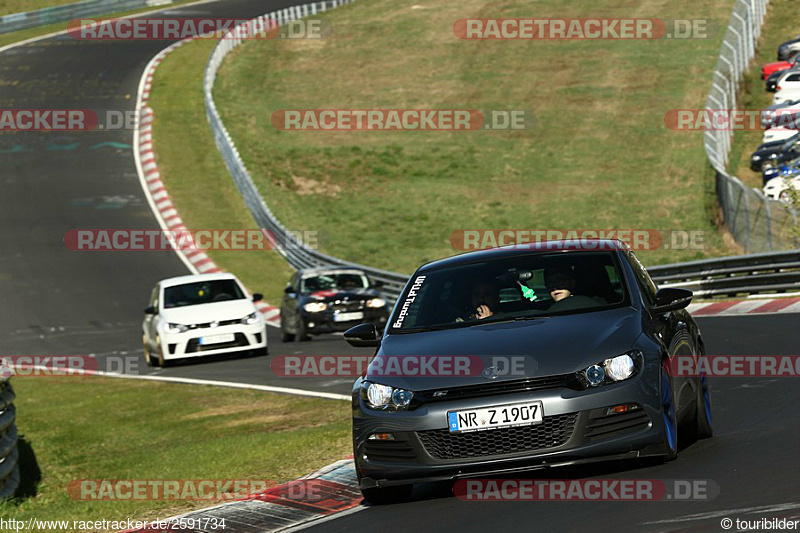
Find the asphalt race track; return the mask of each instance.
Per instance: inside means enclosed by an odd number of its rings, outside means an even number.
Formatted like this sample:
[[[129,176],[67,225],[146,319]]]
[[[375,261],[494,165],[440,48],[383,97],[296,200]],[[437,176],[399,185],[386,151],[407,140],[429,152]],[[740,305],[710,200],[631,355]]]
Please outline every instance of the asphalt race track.
[[[0,135],[0,161],[2,188],[0,203],[0,289],[4,304],[0,312],[0,336],[3,340],[2,353],[20,355],[96,355],[101,369],[224,380],[343,393],[349,393],[351,379],[281,379],[272,373],[265,358],[230,360],[210,363],[192,362],[164,370],[147,368],[142,358],[141,335],[142,312],[153,285],[160,279],[189,272],[173,252],[78,252],[67,249],[62,238],[71,229],[159,229],[141,190],[131,147],[133,139],[132,130],[63,132],[6,132]],[[4,108],[31,109],[58,109],[133,110],[140,77],[148,61],[171,41],[81,41],[64,34],[1,52],[0,99]],[[211,18],[252,18],[273,10],[298,4],[298,0],[229,0],[172,9],[149,17]],[[282,345],[276,330],[269,327],[270,354],[293,353],[336,354],[353,352],[340,336],[319,337],[310,342]]]
[[[151,288],[158,279],[187,273],[185,265],[171,252],[72,252],[62,242],[68,230],[92,228],[159,229],[141,191],[131,148],[132,130],[93,132],[0,134],[0,163],[3,192],[0,199],[0,273],[0,335],[3,354],[75,355],[92,354],[102,361],[138,361],[127,369],[131,372],[252,383],[339,393],[349,393],[350,378],[280,378],[271,372],[268,361],[276,355],[370,353],[352,349],[339,336],[324,336],[305,343],[281,344],[276,328],[269,328],[270,357],[187,362],[164,370],[145,367],[140,343],[142,311]],[[535,531],[558,531],[578,529],[632,531],[720,531],[721,518],[800,517],[800,467],[797,460],[800,449],[800,389],[796,378],[717,378],[711,380],[715,438],[687,445],[677,461],[661,465],[630,463],[607,464],[528,473],[519,477],[549,479],[582,478],[691,479],[712,480],[721,491],[712,501],[614,502],[463,502],[453,496],[450,483],[418,485],[411,502],[368,508],[308,528],[321,531]],[[132,110],[141,73],[152,56],[169,44],[165,41],[76,41],[66,35],[10,49],[1,54],[0,99],[6,109],[99,109]],[[737,355],[796,355],[800,346],[797,314],[699,319],[709,353]],[[173,9],[169,17],[253,17],[298,1],[231,0]]]
[[[800,447],[800,389],[797,378],[720,378],[711,379],[715,437],[690,444],[681,450],[677,461],[658,465],[645,465],[629,462],[554,469],[509,476],[504,479],[687,479],[712,480],[719,488],[720,494],[711,501],[507,502],[462,501],[453,496],[451,483],[418,484],[410,502],[369,508],[310,527],[304,531],[341,532],[378,529],[382,532],[487,531],[721,531],[720,522],[724,517],[752,520],[763,517],[800,519],[800,465],[797,458]],[[698,320],[710,355],[797,355],[800,345],[799,314],[765,316],[707,318]]]

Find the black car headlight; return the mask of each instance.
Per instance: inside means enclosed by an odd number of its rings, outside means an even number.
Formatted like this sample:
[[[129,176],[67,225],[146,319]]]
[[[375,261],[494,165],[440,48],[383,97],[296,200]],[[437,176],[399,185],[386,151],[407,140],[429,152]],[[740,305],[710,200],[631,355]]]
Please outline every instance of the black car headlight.
[[[632,350],[618,356],[606,359],[581,371],[575,373],[575,375],[578,380],[585,388],[589,388],[623,381],[632,377],[641,369],[643,357],[639,350]]]
[[[253,312],[240,320],[241,323],[247,325],[253,325],[259,323],[260,319],[259,313],[257,312]]]
[[[367,404],[370,408],[380,410],[402,410],[407,408],[413,397],[413,392],[407,390],[384,385],[364,380],[361,386],[361,397]]]

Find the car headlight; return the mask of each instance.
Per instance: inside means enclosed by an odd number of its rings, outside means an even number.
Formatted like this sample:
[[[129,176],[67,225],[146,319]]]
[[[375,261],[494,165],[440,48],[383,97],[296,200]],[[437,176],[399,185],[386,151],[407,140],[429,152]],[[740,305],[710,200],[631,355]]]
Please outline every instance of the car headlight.
[[[384,299],[380,298],[372,298],[368,300],[367,300],[365,305],[369,308],[378,308],[383,307],[386,305],[386,301]]]
[[[611,358],[606,359],[581,371],[577,372],[576,376],[583,386],[587,388],[622,381],[628,379],[637,373],[642,365],[642,353],[638,350],[633,350],[624,354]]]
[[[407,390],[379,384],[364,380],[361,386],[361,396],[372,409],[392,409],[396,410],[405,409],[410,403],[413,397],[413,392]]]
[[[187,331],[189,327],[185,325],[174,323],[166,323],[163,330],[167,333],[175,334],[180,333]]]
[[[757,161],[761,160],[761,156],[757,155],[753,155],[752,158],[753,161]]]
[[[306,311],[312,313],[321,312],[327,309],[327,304],[323,302],[310,302],[302,306]]]
[[[258,312],[254,312],[241,319],[241,323],[247,325],[252,325],[256,324],[260,321],[260,317]]]

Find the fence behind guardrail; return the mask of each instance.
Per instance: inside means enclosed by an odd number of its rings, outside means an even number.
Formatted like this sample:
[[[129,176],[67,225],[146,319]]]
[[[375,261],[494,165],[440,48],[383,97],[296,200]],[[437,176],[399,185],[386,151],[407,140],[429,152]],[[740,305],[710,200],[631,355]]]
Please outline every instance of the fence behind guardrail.
[[[732,144],[733,130],[714,130],[704,132],[704,145],[708,160],[716,174],[716,192],[725,222],[736,241],[748,252],[762,252],[797,247],[798,241],[796,232],[797,213],[779,202],[772,201],[765,197],[761,190],[749,188],[740,180],[726,171]],[[717,63],[712,76],[712,84],[704,107],[709,110],[732,110],[737,108],[737,94],[743,75],[755,53],[755,45],[758,40],[769,0],[736,0],[724,37]]]

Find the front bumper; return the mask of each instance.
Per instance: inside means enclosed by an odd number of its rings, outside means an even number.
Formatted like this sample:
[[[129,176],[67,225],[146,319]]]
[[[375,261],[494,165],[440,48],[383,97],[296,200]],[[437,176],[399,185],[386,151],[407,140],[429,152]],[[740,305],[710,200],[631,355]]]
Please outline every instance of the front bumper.
[[[262,350],[267,347],[266,325],[260,320],[257,324],[249,325],[240,324],[221,326],[214,328],[193,329],[180,333],[171,333],[161,332],[162,352],[165,360],[199,357],[229,353]],[[234,340],[229,342],[201,344],[200,338],[218,335],[233,335]]]
[[[335,319],[336,314],[330,310],[317,313],[304,312],[303,318],[306,324],[306,332],[315,334],[320,333],[342,332],[356,325],[364,323],[374,323],[379,330],[383,330],[388,319],[388,311],[384,307],[374,309],[366,308],[354,311],[363,313],[362,317],[350,320],[342,321]]]
[[[612,459],[663,455],[665,451],[657,379],[645,375],[659,370],[645,368],[640,374],[628,381],[595,389],[580,391],[565,388],[460,400],[429,403],[410,411],[391,412],[371,410],[364,405],[358,395],[354,396],[353,436],[355,461],[361,488],[450,479]],[[447,428],[447,411],[526,401],[539,400],[543,401],[544,423],[516,428],[498,428],[480,432],[451,435]],[[635,404],[638,408],[627,413],[607,415],[608,408],[622,403]],[[393,433],[395,440],[367,440],[372,433]]]

